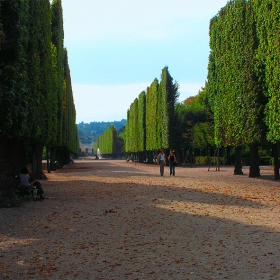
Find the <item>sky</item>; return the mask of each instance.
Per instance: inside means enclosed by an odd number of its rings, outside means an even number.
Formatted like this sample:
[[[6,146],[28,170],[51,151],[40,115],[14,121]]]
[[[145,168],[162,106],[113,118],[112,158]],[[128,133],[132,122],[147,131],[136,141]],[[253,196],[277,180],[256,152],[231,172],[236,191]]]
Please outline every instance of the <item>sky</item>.
[[[209,22],[219,11],[223,7],[227,4],[227,0],[78,0],[62,0],[64,27],[64,45],[68,52],[68,59],[71,75],[72,87],[76,112],[76,123],[104,122],[119,121],[127,118],[127,111],[140,93],[148,88],[155,78],[160,79],[162,69],[167,65],[170,74],[179,85],[179,97],[178,102],[182,102],[188,97],[197,95],[200,89],[204,87],[207,76],[208,57],[210,52],[209,45]]]

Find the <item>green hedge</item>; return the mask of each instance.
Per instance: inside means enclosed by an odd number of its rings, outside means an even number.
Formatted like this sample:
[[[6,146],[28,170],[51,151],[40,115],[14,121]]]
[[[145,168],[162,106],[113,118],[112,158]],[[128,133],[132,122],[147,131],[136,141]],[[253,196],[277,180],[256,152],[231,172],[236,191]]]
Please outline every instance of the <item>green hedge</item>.
[[[217,157],[203,156],[199,156],[195,157],[195,164],[217,164]],[[219,164],[221,165],[225,165],[226,161],[226,158],[224,157],[219,157]]]

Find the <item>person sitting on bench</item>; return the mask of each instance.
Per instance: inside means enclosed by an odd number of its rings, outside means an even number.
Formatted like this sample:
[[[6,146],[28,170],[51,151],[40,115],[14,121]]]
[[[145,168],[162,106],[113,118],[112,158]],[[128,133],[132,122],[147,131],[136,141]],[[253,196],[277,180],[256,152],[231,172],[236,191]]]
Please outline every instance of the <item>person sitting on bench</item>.
[[[28,173],[27,166],[26,168],[25,166],[21,168],[21,171],[19,175],[19,179],[20,181],[19,186],[25,188],[29,189],[30,190],[33,186],[34,183],[32,182],[31,181],[30,175]]]

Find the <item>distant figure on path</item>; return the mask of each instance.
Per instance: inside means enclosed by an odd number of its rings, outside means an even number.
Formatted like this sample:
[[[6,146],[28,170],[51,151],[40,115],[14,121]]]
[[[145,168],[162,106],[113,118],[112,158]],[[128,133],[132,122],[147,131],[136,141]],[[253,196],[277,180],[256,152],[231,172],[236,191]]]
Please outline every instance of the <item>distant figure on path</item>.
[[[164,171],[165,159],[166,159],[165,157],[164,150],[162,149],[159,154],[158,157],[158,163],[160,166],[160,173],[162,177],[164,175]]]
[[[169,164],[170,170],[170,175],[176,176],[175,175],[175,171],[176,157],[174,153],[172,152],[174,151],[170,151],[170,153],[168,157]]]

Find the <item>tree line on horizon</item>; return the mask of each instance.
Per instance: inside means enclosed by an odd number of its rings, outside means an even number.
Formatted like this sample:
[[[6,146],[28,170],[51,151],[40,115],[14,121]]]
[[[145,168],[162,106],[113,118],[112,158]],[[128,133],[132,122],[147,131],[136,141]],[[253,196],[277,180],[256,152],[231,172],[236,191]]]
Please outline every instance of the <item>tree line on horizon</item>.
[[[63,14],[61,0],[50,1],[46,0],[35,1],[31,0],[24,0],[20,1],[0,1],[0,8],[0,135],[0,204],[11,205],[14,195],[14,178],[23,165],[32,164],[34,178],[42,178],[43,174],[42,165],[43,148],[47,149],[48,170],[55,170],[55,160],[63,164],[69,161],[69,153],[78,153],[78,139],[76,123],[76,113],[72,90],[70,68],[69,70],[67,50],[64,45]]]
[[[125,152],[135,154],[140,162],[147,159],[151,161],[160,148],[175,150],[178,158],[182,161],[189,155],[193,153],[199,161],[200,156],[208,157],[218,152],[223,156],[223,162],[227,164],[234,164],[234,175],[243,174],[242,168],[245,152],[248,157],[250,166],[249,177],[260,177],[260,157],[264,154],[269,157],[274,165],[275,179],[279,179],[279,170],[278,149],[280,137],[280,107],[279,74],[280,70],[279,61],[279,39],[280,28],[279,24],[280,2],[273,0],[231,0],[211,19],[209,28],[210,46],[207,81],[197,96],[189,98],[182,103],[176,102],[179,86],[170,75],[166,66],[162,71],[161,82],[155,79],[148,89],[140,93],[131,105],[127,113],[127,120],[124,137]]]
[[[101,121],[103,122],[96,122],[96,121],[88,123],[81,122],[77,124],[79,138],[90,136],[95,141],[97,140],[100,135],[108,129],[111,125],[115,127],[118,130],[120,130],[124,128],[126,124],[126,119],[123,119],[119,121],[107,122]]]

